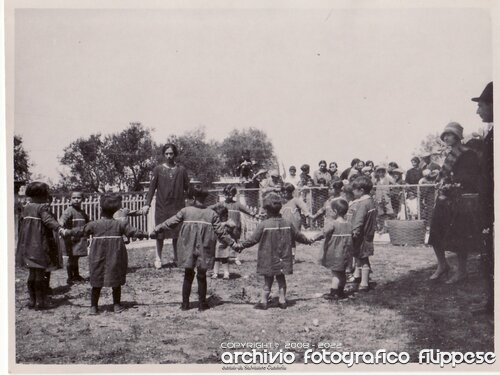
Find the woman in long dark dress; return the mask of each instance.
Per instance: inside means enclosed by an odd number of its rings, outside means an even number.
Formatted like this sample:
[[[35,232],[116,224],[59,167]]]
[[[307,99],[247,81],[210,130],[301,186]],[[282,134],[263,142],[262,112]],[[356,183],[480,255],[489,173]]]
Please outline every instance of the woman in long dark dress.
[[[153,175],[146,200],[146,204],[142,209],[143,213],[147,213],[156,191],[155,218],[155,225],[159,225],[174,215],[185,206],[184,193],[189,189],[189,178],[186,169],[175,162],[178,152],[177,147],[173,144],[165,144],[162,149],[162,154],[166,161],[153,169]],[[177,262],[177,242],[179,229],[174,229],[165,231],[158,235],[156,241],[156,255],[155,266],[158,270],[162,267],[161,256],[165,238],[172,238],[174,261],[175,265]]]
[[[457,270],[446,283],[451,284],[458,282],[466,278],[466,268],[468,252],[478,247],[479,225],[480,220],[478,206],[478,195],[480,182],[479,167],[479,161],[476,153],[463,145],[461,141],[463,137],[463,127],[457,123],[452,122],[447,125],[440,137],[450,149],[440,173],[439,180],[440,186],[431,224],[429,242],[434,248],[438,263],[438,267],[430,279],[435,280],[444,276],[451,269],[445,258],[445,251],[451,251],[457,253],[458,265]]]

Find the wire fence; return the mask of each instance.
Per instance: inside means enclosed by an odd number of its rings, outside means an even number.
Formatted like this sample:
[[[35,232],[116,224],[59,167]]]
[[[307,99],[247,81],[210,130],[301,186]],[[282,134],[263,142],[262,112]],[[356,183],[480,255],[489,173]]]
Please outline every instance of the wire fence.
[[[435,202],[437,190],[436,185],[375,185],[371,193],[376,204],[378,213],[377,226],[380,233],[387,232],[390,228],[389,223],[396,221],[419,221],[425,230],[429,226]],[[301,212],[302,220],[302,230],[321,230],[325,221],[325,216],[329,215],[329,205],[337,193],[325,187],[305,187],[296,190],[295,197],[303,201],[308,211]],[[267,190],[242,188],[237,193],[235,199],[247,207],[248,211],[254,215],[263,214],[262,202]],[[129,221],[131,225],[143,231],[150,232],[154,225],[154,212],[155,202],[153,201],[148,215],[142,216],[130,216]],[[146,202],[146,192],[122,194],[122,206],[130,211],[138,211]],[[97,220],[100,216],[99,194],[85,196],[82,206],[83,210],[89,215],[90,220]],[[51,209],[57,220],[66,208],[70,207],[70,198],[66,196],[54,196],[51,205]],[[246,238],[255,228],[260,220],[242,212],[242,238]],[[211,189],[205,204],[211,205],[224,200],[222,189]],[[340,193],[347,200],[351,202],[354,198],[348,190]],[[15,215],[19,215],[23,202],[22,197],[18,202],[18,208]],[[274,191],[279,192],[279,186]]]

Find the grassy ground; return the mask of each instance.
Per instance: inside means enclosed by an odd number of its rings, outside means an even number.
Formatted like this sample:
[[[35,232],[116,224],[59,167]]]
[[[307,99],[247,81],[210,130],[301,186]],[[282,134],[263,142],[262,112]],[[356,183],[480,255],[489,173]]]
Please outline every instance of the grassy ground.
[[[289,309],[270,308],[266,311],[253,310],[253,305],[258,299],[263,280],[255,274],[256,247],[243,251],[241,266],[231,265],[231,280],[208,280],[211,309],[200,314],[195,308],[185,312],[179,310],[183,270],[169,268],[153,269],[154,246],[130,249],[128,283],[123,287],[122,300],[127,309],[121,314],[111,313],[111,291],[104,288],[100,303],[103,311],[99,316],[88,316],[90,301],[88,283],[68,287],[63,269],[53,273],[51,284],[57,308],[41,312],[30,310],[24,307],[27,301],[26,283],[27,271],[16,269],[16,358],[19,363],[74,364],[139,363],[143,364],[182,363],[219,363],[222,342],[278,342],[282,349],[287,342],[314,344],[320,342],[341,343],[343,351],[373,351],[383,348],[389,351],[408,351],[414,360],[419,349],[432,348],[450,351],[493,351],[493,322],[483,316],[473,316],[470,305],[483,299],[483,286],[477,256],[469,261],[469,276],[467,282],[457,287],[428,281],[435,264],[432,248],[423,247],[398,247],[377,244],[372,262],[374,290],[342,303],[329,303],[321,298],[321,294],[329,290],[330,272],[317,264],[321,244],[310,246],[299,245],[294,274],[287,277]],[[86,259],[81,259],[82,275],[87,276]],[[195,280],[191,305],[197,304]],[[297,358],[301,358],[303,349],[297,349]],[[273,296],[277,294],[277,285],[273,285]]]

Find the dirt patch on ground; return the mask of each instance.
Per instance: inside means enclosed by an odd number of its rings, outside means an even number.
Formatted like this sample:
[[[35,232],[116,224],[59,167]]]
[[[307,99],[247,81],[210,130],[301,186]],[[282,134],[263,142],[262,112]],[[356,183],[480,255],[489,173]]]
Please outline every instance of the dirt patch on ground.
[[[277,285],[273,286],[274,304],[266,311],[254,310],[264,280],[256,274],[256,247],[243,251],[241,266],[231,265],[231,280],[208,280],[208,292],[211,309],[200,314],[197,309],[196,280],[193,286],[192,309],[186,312],[179,310],[183,270],[165,267],[159,271],[153,268],[154,250],[152,245],[129,250],[129,273],[121,296],[126,309],[121,315],[111,312],[112,301],[111,290],[104,288],[100,303],[102,312],[96,316],[89,316],[90,288],[88,283],[67,287],[64,270],[53,272],[51,286],[55,289],[53,299],[58,307],[41,312],[24,308],[28,298],[26,288],[27,270],[16,269],[16,359],[18,363],[73,364],[119,364],[220,363],[221,342],[267,342],[280,343],[282,348],[289,342],[316,344],[320,342],[342,343],[342,351],[374,351],[383,348],[389,351],[407,351],[416,359],[416,353],[425,347],[451,351],[493,351],[493,322],[483,316],[474,316],[471,312],[471,305],[484,299],[484,290],[477,257],[470,258],[468,281],[455,287],[427,280],[436,264],[432,249],[425,247],[398,247],[377,244],[372,263],[375,289],[343,303],[329,303],[320,296],[330,289],[330,272],[318,264],[320,245],[299,246],[293,275],[287,277],[289,309],[277,309]],[[82,276],[87,276],[87,260],[81,259]],[[302,357],[303,349],[296,349],[297,360]]]

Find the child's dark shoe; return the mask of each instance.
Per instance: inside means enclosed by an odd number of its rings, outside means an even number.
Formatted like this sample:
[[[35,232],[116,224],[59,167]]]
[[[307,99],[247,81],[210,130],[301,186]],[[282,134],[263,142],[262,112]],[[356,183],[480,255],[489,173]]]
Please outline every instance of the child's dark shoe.
[[[73,278],[73,282],[80,283],[87,281],[80,275],[75,275]]]
[[[287,309],[287,303],[285,302],[283,303],[278,303],[278,307],[281,309]]]
[[[337,293],[337,289],[330,289],[330,293],[324,293],[322,297],[327,300],[330,301],[334,300],[336,297]]]
[[[180,308],[182,311],[186,311],[189,310],[190,307],[189,302],[182,302]]]
[[[260,303],[257,303],[254,307],[254,309],[261,310],[267,310],[267,304],[265,304],[258,302]]]
[[[370,288],[369,286],[361,286],[361,284],[358,288],[358,291],[361,292],[367,292],[371,289]]]
[[[96,315],[98,314],[98,310],[97,306],[91,306],[89,311],[89,315]]]
[[[118,313],[120,313],[124,311],[126,309],[120,304],[114,304],[113,307],[113,312]]]
[[[199,304],[198,311],[200,311],[200,312],[208,310],[211,307],[207,304],[209,303],[204,302],[200,302]]]

